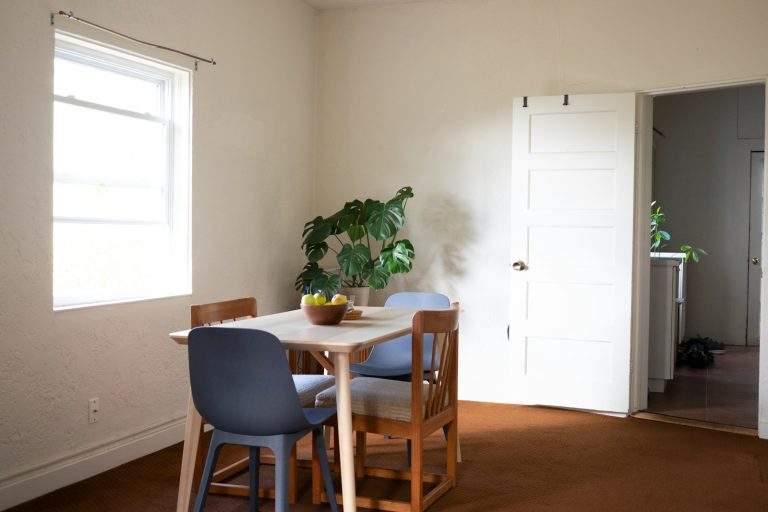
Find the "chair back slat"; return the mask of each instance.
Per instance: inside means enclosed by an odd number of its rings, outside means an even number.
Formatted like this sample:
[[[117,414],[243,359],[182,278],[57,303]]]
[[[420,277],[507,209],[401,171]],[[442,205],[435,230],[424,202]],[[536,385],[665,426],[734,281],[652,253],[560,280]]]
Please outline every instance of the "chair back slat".
[[[430,416],[430,412],[433,408],[434,390],[433,384],[436,379],[436,371],[438,368],[438,362],[442,359],[441,354],[438,354],[438,349],[441,345],[439,336],[433,336],[433,340],[431,350],[430,364],[428,373],[425,372],[427,377],[426,379],[428,383],[428,394],[425,409],[427,411],[427,415]]]
[[[255,297],[241,298],[213,303],[192,305],[190,309],[191,315],[191,328],[203,326],[219,324],[240,319],[257,317],[257,306]]]
[[[440,360],[444,362],[436,377],[430,380],[429,385],[428,405],[426,411],[426,419],[439,413],[449,405],[450,395],[450,386],[452,382],[452,368],[455,363],[455,359],[451,351],[455,345],[450,333],[442,333],[436,336],[436,345],[440,345]]]

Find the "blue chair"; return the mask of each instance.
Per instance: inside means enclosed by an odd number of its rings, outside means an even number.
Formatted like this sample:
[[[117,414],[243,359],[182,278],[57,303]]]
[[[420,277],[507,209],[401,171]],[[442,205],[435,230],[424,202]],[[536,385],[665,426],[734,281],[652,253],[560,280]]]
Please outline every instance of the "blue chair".
[[[373,348],[369,356],[364,362],[350,365],[350,371],[360,376],[373,377],[398,380],[410,380],[412,371],[412,336],[409,334],[378,345]],[[449,309],[451,305],[449,298],[439,293],[423,292],[400,292],[389,296],[385,303],[385,307],[392,307],[426,309]],[[428,369],[431,363],[433,339],[432,334],[425,334],[423,350],[423,368]],[[439,360],[437,362],[435,370],[439,370]],[[429,370],[425,370],[426,375]]]
[[[255,297],[245,297],[224,301],[192,305],[190,309],[191,317],[191,328],[206,326],[219,325],[241,319],[253,318],[257,316],[257,303]],[[297,374],[299,353],[295,351],[289,351],[288,359],[302,407],[313,407],[316,393],[334,385],[335,379],[331,375]],[[231,495],[236,494],[248,495],[248,486],[224,482],[229,478],[249,467],[249,457],[245,458],[215,472],[208,493]],[[193,481],[199,483],[207,453],[203,441],[209,444],[211,434],[205,432],[203,426],[204,418],[197,433],[200,441],[194,464]],[[298,494],[295,479],[297,461],[295,451],[292,456],[292,464],[290,492],[290,504],[296,503]]]
[[[258,487],[260,447],[270,448],[275,453],[275,511],[287,512],[290,477],[290,452],[297,441],[311,432],[313,437],[313,458],[319,462],[332,510],[338,511],[322,431],[322,425],[336,414],[335,408],[302,408],[283,349],[278,339],[270,333],[253,329],[198,327],[190,332],[188,340],[190,383],[193,401],[198,411],[214,428],[194,509],[198,512],[204,508],[216,461],[223,444],[245,445],[249,447],[250,468],[249,481],[250,511],[258,511]]]

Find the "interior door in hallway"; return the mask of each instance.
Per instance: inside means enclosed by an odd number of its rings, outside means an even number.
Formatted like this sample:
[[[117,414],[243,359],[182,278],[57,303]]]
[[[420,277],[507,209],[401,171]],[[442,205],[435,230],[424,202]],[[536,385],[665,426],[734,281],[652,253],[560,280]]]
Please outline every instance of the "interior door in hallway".
[[[762,274],[762,256],[761,251],[762,229],[762,219],[764,176],[764,151],[752,151],[751,156],[750,185],[749,247],[748,280],[747,323],[746,344],[750,346],[759,345],[760,289]]]
[[[590,95],[516,98],[514,102],[511,228],[510,338],[512,350],[510,393],[512,402],[627,413],[629,409],[632,286],[635,128],[635,94],[628,94]]]

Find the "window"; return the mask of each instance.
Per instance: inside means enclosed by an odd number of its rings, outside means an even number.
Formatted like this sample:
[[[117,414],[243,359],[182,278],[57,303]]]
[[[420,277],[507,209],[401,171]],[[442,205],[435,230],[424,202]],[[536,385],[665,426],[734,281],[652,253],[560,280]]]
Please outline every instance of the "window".
[[[189,210],[190,166],[190,97],[189,72],[139,56],[57,32],[54,63],[53,308],[61,308],[184,294],[190,292]]]

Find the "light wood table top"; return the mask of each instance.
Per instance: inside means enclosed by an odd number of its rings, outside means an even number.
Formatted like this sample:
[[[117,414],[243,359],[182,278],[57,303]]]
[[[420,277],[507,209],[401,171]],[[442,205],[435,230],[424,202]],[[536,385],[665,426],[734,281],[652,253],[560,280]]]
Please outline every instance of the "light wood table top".
[[[330,326],[314,325],[309,322],[301,310],[296,310],[222,324],[221,327],[247,328],[265,330],[275,335],[286,349],[316,351],[327,351],[337,353],[351,353],[409,333],[412,329],[412,317],[416,310],[403,308],[365,307],[357,307],[363,311],[362,317],[356,320],[344,320],[340,324]],[[170,337],[179,344],[187,344],[188,329],[171,333]]]

